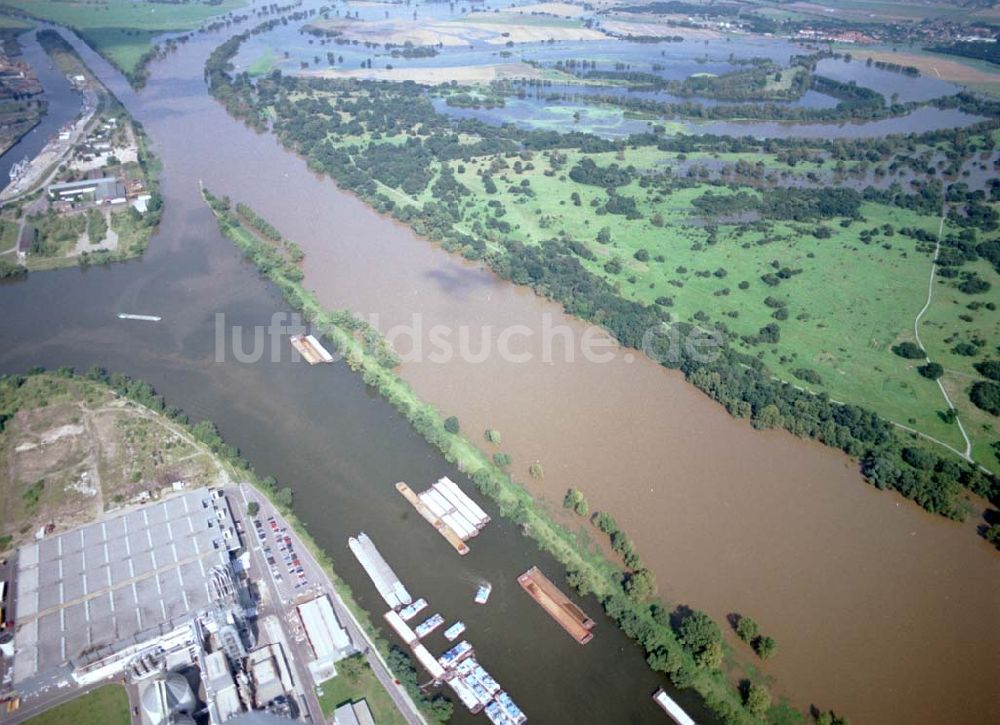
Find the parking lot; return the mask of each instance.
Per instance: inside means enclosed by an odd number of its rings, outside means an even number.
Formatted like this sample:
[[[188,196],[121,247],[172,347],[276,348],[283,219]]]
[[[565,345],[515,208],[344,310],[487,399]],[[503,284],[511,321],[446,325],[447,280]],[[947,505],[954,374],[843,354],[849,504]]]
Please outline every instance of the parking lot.
[[[309,583],[303,564],[295,550],[292,537],[284,526],[278,522],[274,516],[251,519],[258,545],[268,566],[283,600],[291,599],[308,587]]]

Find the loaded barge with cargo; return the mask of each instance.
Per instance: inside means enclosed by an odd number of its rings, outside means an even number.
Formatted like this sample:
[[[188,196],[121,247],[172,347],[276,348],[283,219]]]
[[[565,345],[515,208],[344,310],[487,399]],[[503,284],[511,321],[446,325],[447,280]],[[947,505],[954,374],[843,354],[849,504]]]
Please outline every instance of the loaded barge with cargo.
[[[321,363],[332,363],[335,359],[320,342],[311,334],[309,335],[295,335],[290,337],[290,342],[294,349],[311,365],[315,365]]]
[[[452,481],[445,476],[424,491],[417,494],[404,482],[397,483],[396,488],[439,533],[463,556],[470,550],[465,542],[474,537],[491,521],[490,516]]]
[[[421,493],[415,493],[409,486],[402,482],[396,484],[396,488],[413,506],[428,523],[435,528],[456,551],[463,556],[469,553],[469,548],[465,542],[474,537],[491,521],[489,515],[448,477],[444,476],[429,488]]]
[[[404,482],[397,482],[396,488],[414,507],[422,517],[432,525],[453,547],[461,556],[469,553],[469,548],[458,534],[426,506],[418,495]]]
[[[455,666],[452,678],[447,681],[449,686],[461,701],[471,712],[476,713],[485,710],[488,718],[496,725],[521,725],[527,721],[526,716],[489,673],[478,663],[473,655],[469,655]]]
[[[370,577],[379,593],[394,611],[411,604],[413,600],[395,573],[385,561],[368,536],[362,532],[356,537],[352,537],[348,539],[349,546],[356,557]]]
[[[446,629],[443,633],[444,636],[447,641],[452,642],[464,633],[466,629],[464,622],[458,621]]]
[[[527,593],[580,644],[585,644],[593,638],[592,630],[596,623],[588,616],[560,590],[535,566],[518,577],[518,582]]]
[[[422,639],[443,624],[445,620],[441,614],[436,613],[430,617],[415,628],[414,631],[417,637]]]
[[[423,598],[419,598],[399,611],[399,614],[402,619],[407,622],[416,616],[420,612],[428,606],[427,600]]]

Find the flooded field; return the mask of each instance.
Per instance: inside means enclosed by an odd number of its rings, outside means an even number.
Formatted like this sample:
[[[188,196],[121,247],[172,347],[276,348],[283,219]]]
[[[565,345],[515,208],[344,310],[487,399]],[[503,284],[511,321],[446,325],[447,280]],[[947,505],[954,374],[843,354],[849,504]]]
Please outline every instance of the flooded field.
[[[262,325],[285,305],[218,233],[198,194],[198,183],[250,205],[306,251],[305,284],[327,304],[371,316],[385,333],[403,324],[416,332],[396,335],[401,354],[411,345],[429,345],[431,330],[443,327],[472,354],[408,362],[400,370],[421,395],[459,419],[474,440],[487,427],[500,430],[517,476],[557,513],[567,486],[580,487],[595,510],[612,512],[654,571],[665,600],[706,610],[721,622],[732,612],[752,616],[778,643],[778,654],[762,668],[798,707],[834,708],[860,723],[978,722],[1000,706],[996,682],[1000,669],[1000,557],[967,526],[936,518],[901,498],[865,485],[854,462],[838,452],[782,432],[754,431],[674,374],[633,352],[608,346],[608,360],[597,362],[567,355],[584,336],[605,337],[533,294],[446,253],[308,171],[305,162],[230,118],[206,93],[201,71],[207,54],[225,37],[203,35],[155,66],[147,90],[134,95],[114,76],[107,80],[152,136],[165,165],[166,217],[146,259],[105,269],[67,270],[0,287],[0,336],[13,342],[0,355],[0,368],[13,372],[34,364],[100,364],[148,379],[175,405],[218,422],[225,436],[265,473],[273,473],[296,490],[297,509],[367,607],[378,613],[376,594],[344,551],[348,534],[369,531],[412,589],[466,618],[484,660],[537,722],[662,722],[648,695],[662,682],[647,670],[639,652],[607,620],[584,651],[531,608],[512,578],[539,559],[557,579],[562,573],[504,522],[477,540],[474,553],[461,561],[441,555],[445,546],[391,487],[397,479],[420,485],[450,470],[395,413],[343,367],[312,369],[288,363],[217,363],[217,312],[228,327]],[[469,595],[482,577],[495,582],[496,607],[470,613]],[[481,352],[516,327],[522,363]],[[163,314],[163,325],[124,328],[113,316],[123,310]],[[877,133],[909,128],[917,119],[888,119]],[[542,462],[545,478],[531,482],[526,467]],[[81,49],[103,77],[114,74]],[[937,121],[953,126],[964,119],[950,115]]]

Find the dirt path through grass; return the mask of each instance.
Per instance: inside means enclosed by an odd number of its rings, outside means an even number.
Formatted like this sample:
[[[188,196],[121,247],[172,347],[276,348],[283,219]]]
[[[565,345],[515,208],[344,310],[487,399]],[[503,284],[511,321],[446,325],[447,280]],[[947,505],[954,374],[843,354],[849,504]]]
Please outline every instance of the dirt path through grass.
[[[933,294],[933,289],[940,250],[944,224],[946,216],[946,205],[942,210],[928,284],[928,293],[926,302],[915,318],[914,323],[914,334],[917,343],[925,353],[925,361],[930,364],[930,360],[919,333],[919,323],[931,305]],[[972,444],[957,413],[957,409],[941,382],[939,377],[936,382],[942,394],[950,409],[955,411],[955,421],[961,433],[966,445],[965,452],[958,454],[973,463],[972,452]]]

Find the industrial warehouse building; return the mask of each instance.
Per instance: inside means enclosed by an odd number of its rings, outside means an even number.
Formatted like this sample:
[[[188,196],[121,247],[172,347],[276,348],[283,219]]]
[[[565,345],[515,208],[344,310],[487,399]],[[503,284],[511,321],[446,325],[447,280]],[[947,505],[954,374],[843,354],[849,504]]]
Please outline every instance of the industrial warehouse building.
[[[48,187],[49,198],[53,200],[78,200],[81,196],[92,195],[95,202],[112,204],[123,203],[127,200],[127,189],[116,177],[103,177],[99,178],[53,184]]]
[[[324,682],[336,675],[335,662],[351,654],[354,650],[350,638],[338,621],[328,597],[324,595],[299,605],[297,609],[305,632],[316,659],[308,664],[310,670],[316,682]]]
[[[18,553],[14,683],[71,665],[77,671],[98,667],[145,643],[165,636],[188,623],[193,615],[233,592],[229,552],[240,545],[226,499],[203,487],[23,546]]]

